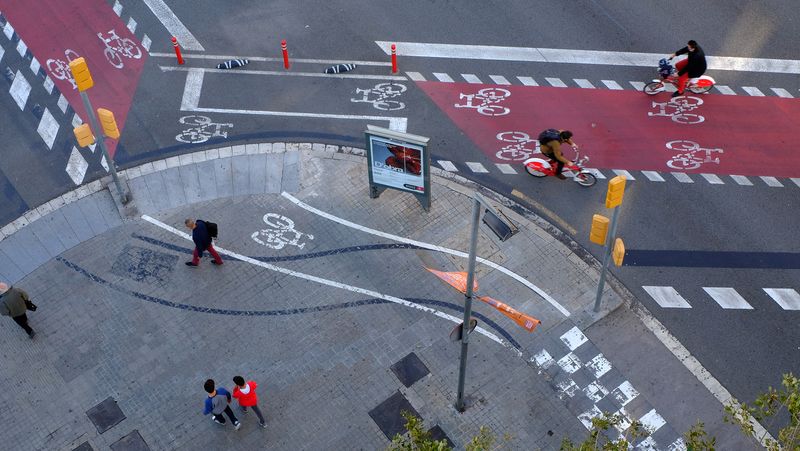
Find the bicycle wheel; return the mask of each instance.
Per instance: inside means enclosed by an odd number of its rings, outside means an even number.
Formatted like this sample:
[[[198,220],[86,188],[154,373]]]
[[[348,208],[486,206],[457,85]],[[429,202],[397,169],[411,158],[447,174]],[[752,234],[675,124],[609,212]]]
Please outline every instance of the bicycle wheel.
[[[659,81],[654,81],[645,85],[642,90],[645,94],[652,95],[659,94],[657,93],[663,92],[664,88],[664,83]]]
[[[702,86],[696,86],[698,85],[689,86],[688,89],[693,93],[698,94],[702,94],[708,92],[714,86],[709,84],[710,85]]]
[[[584,187],[589,187],[595,184],[597,180],[595,175],[587,172],[579,172],[574,177],[575,182]]]
[[[133,41],[127,38],[123,38],[121,41],[121,44],[124,54],[132,58],[137,59],[141,59],[142,53],[137,44]]]
[[[524,143],[532,141],[529,135],[526,133],[518,131],[510,131],[506,132],[497,133],[496,138],[499,140],[505,142],[520,143]]]
[[[268,213],[263,216],[263,221],[269,226],[279,230],[289,230],[294,228],[294,222],[290,219],[284,216],[278,214],[272,213]]]
[[[675,158],[671,159],[667,162],[667,166],[674,169],[685,170],[691,170],[699,168],[702,164],[696,160],[695,160],[690,157],[684,157],[676,156]]]
[[[381,91],[388,95],[397,95],[401,94],[407,90],[406,86],[402,84],[396,83],[382,83],[377,85],[372,89],[375,91]]]
[[[537,177],[543,177],[547,176],[547,172],[543,172],[547,169],[541,162],[537,161],[533,161],[525,165],[526,171],[531,175]]]
[[[195,115],[190,115],[179,118],[179,123],[183,124],[195,126],[202,126],[210,124],[211,122],[210,118],[205,116]]]
[[[676,140],[665,143],[668,149],[682,151],[694,151],[699,149],[699,145],[695,142],[687,140]]]
[[[104,50],[104,54],[110,64],[119,69],[123,67],[124,65],[122,58],[118,53],[111,48],[107,48]]]

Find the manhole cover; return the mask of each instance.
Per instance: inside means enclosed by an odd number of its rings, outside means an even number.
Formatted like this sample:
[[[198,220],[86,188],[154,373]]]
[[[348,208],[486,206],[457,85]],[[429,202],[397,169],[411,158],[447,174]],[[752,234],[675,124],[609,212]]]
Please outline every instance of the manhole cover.
[[[400,392],[396,391],[395,393],[369,412],[370,416],[390,441],[398,433],[405,433],[405,421],[400,412],[406,411],[417,417],[420,417],[417,412]]]
[[[86,412],[87,415],[96,428],[99,434],[103,433],[126,418],[114,399],[111,396]]]
[[[429,374],[429,370],[416,354],[412,352],[391,366],[390,368],[405,387],[409,387],[419,380]]]

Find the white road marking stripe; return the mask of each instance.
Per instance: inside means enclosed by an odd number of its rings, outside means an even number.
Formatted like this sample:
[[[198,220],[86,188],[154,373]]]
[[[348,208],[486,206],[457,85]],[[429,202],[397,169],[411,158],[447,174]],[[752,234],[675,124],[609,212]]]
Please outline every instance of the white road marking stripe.
[[[80,153],[77,148],[73,146],[70,156],[65,169],[67,173],[75,185],[82,185],[88,166],[88,164]]]
[[[62,112],[62,113],[66,114],[66,109],[68,105],[68,101],[66,99],[63,95],[64,94],[59,94],[59,99],[58,97],[57,105]]]
[[[137,26],[137,22],[132,18],[134,17],[130,17],[128,23],[127,22],[127,27],[130,31],[131,33],[135,33],[136,28]]]
[[[508,85],[512,84],[503,76],[499,75],[489,75],[489,77],[493,80],[495,84],[502,85]]]
[[[535,363],[538,367],[542,369],[546,369],[553,365],[555,361],[549,353],[543,348],[541,351],[533,356],[530,361]]]
[[[173,12],[166,4],[163,0],[143,0],[144,2],[172,36],[176,37],[181,48],[193,51],[204,51],[205,49]]]
[[[626,170],[625,170],[613,169],[615,170],[611,170],[617,175],[620,175],[625,177],[626,179],[631,181],[636,179],[632,176],[632,174]]]
[[[24,58],[26,53],[28,49],[27,46],[22,39],[20,39],[16,47],[17,52],[21,55],[20,56]]]
[[[481,163],[477,162],[465,162],[465,163],[469,168],[472,171],[476,173],[488,173],[488,171]]]
[[[793,98],[792,94],[788,91],[786,89],[780,88],[770,88],[775,94],[783,98]]]
[[[1,45],[0,48],[0,60],[1,62],[4,55],[5,51],[3,47]]]
[[[191,111],[199,106],[199,100],[202,88],[204,76],[204,72],[199,69],[188,69],[180,110],[185,111]]]
[[[269,264],[223,248],[215,246],[216,250],[220,253],[237,259],[272,271],[307,280],[328,286],[386,300],[394,303],[426,312],[455,323],[462,322],[459,318],[449,314],[393,296],[327,279]],[[191,237],[186,233],[144,214],[141,218],[154,225],[170,232],[186,240],[191,241]],[[502,345],[509,347],[506,342],[494,334],[479,327],[474,330]]]
[[[763,288],[764,291],[777,303],[785,310],[800,310],[800,294],[793,289],[779,288]]]
[[[458,172],[458,170],[456,166],[451,162],[446,160],[438,160],[438,164],[446,171],[451,172]]]
[[[282,57],[243,56],[226,55],[192,54],[182,53],[184,59],[230,60],[235,59],[247,59],[253,62],[259,61],[262,62],[283,62]],[[361,66],[391,66],[390,62],[386,62],[342,60],[308,59],[297,58],[291,58],[291,64],[303,63],[307,64],[355,64]],[[157,52],[152,52],[149,56],[169,58],[175,58],[175,53]]]
[[[582,332],[578,327],[573,327],[567,332],[560,336],[561,341],[567,346],[570,351],[573,351],[589,340]]]
[[[499,163],[494,165],[504,174],[517,174],[517,171],[509,164],[499,164]]]
[[[589,80],[585,79],[573,79],[574,82],[580,87],[586,89],[594,89],[595,87]]]
[[[567,86],[561,79],[557,78],[545,78],[545,79],[551,86],[556,87],[567,87]]]
[[[715,85],[714,88],[722,94],[725,95],[736,95],[735,91],[731,88],[729,86],[723,85]]]
[[[599,170],[595,168],[586,168],[586,170],[592,173],[598,179],[606,179],[606,176]]]
[[[742,89],[750,95],[753,96],[763,96],[765,95],[762,91],[755,87],[753,87],[743,86]]]
[[[79,115],[76,112],[73,116],[71,123],[73,128],[74,128],[82,124],[83,122]]]
[[[46,75],[43,84],[43,86],[48,93],[48,94],[52,94],[53,90],[55,86],[53,81],[52,80],[49,76],[50,75]]]
[[[152,40],[150,39],[148,35],[144,34],[142,39],[141,42],[143,48],[148,52],[149,52],[152,44]]]
[[[298,206],[317,215],[346,226],[367,233],[395,241],[411,244],[419,247],[465,258],[470,257],[467,253],[435,245],[390,234],[366,227],[343,219],[317,209],[303,202],[286,192],[282,192],[282,196],[286,198]],[[502,266],[478,256],[477,261],[501,272],[509,276],[513,279],[521,283],[536,293],[566,317],[570,316],[570,312],[543,290],[516,273]]]
[[[644,82],[634,81],[630,81],[629,83],[634,89],[638,91],[642,91],[645,85],[645,83]]]
[[[406,76],[379,75],[343,74],[328,74],[320,72],[295,72],[250,70],[237,68],[236,70],[230,70],[210,68],[195,68],[168,66],[158,66],[163,71],[193,71],[197,70],[210,73],[221,73],[234,75],[236,74],[245,75],[296,76],[330,78],[340,78],[380,80],[394,80],[398,81],[407,80]]]
[[[446,73],[438,73],[434,72],[433,74],[436,79],[441,82],[445,82],[452,83],[455,81]]]
[[[658,172],[654,171],[641,171],[643,175],[649,179],[651,181],[659,182],[663,182],[665,181]]]
[[[37,131],[47,145],[48,149],[52,149],[52,147],[59,129],[59,124],[50,112],[48,108],[45,107],[42,117],[37,127]]]
[[[611,392],[612,397],[623,407],[629,403],[639,395],[639,393],[633,386],[629,381],[625,380]]]
[[[370,121],[388,121],[390,129],[395,131],[406,132],[407,126],[407,117],[401,117],[370,116],[362,115],[331,114],[321,113],[290,112],[282,111],[260,110],[225,109],[223,108],[196,108],[188,111],[227,114],[240,114],[270,116],[285,117],[319,118],[330,119],[340,119]]]
[[[523,85],[528,86],[538,86],[538,84],[532,77],[526,76],[517,76],[517,78]]]
[[[738,184],[744,186],[752,186],[753,184],[747,177],[739,175],[730,175],[731,178]]]
[[[672,286],[643,286],[642,288],[663,308],[691,308],[691,306]]]
[[[703,174],[700,174],[708,183],[713,184],[724,184],[724,183],[720,177],[719,177],[715,174],[705,173],[701,173]]]
[[[705,292],[718,304],[724,309],[754,309],[734,288],[720,287],[702,287]]]
[[[616,81],[610,80],[601,80],[601,81],[608,89],[613,90],[623,90],[622,86],[619,85]]]
[[[773,187],[783,187],[784,185],[774,177],[768,176],[762,176],[760,177],[768,186]]]
[[[482,82],[476,75],[472,74],[461,74],[462,78],[469,83],[476,84],[482,84]]]
[[[425,43],[374,41],[389,56],[391,43],[397,44],[397,55],[407,56],[460,59],[561,63],[576,64],[590,64],[620,66],[654,67],[654,62],[664,57],[664,53],[649,53],[541,48]],[[800,60],[773,59],[715,56],[706,56],[708,69],[719,70],[782,73],[800,74]]]
[[[40,71],[41,66],[38,60],[34,57],[33,57],[30,64],[30,68],[33,73],[37,75],[39,74],[39,69]]]
[[[7,21],[3,28],[3,31],[6,36],[8,40],[12,39],[13,34],[15,29],[11,26],[10,22]]]
[[[794,183],[799,187],[800,187],[800,178],[791,178],[790,180]]]
[[[667,422],[657,413],[655,409],[651,409],[651,410],[640,418],[640,421],[643,427],[651,434],[655,432]]]
[[[406,74],[409,78],[410,79],[414,81],[426,81],[425,77],[420,73],[418,72],[406,72]]]
[[[9,92],[14,100],[21,110],[24,110],[31,90],[31,86],[18,69],[14,79],[12,82]]]
[[[121,13],[123,8],[119,1],[120,0],[115,0],[112,10],[115,12],[117,16],[121,16]]]
[[[681,172],[671,172],[671,173],[675,179],[682,183],[694,183],[694,182],[688,174]]]

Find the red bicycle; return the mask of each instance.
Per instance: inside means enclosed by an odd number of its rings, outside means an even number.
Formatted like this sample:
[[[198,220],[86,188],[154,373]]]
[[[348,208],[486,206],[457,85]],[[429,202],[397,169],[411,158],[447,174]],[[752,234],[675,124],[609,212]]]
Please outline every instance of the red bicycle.
[[[586,187],[592,186],[596,183],[597,179],[595,175],[585,168],[585,164],[589,161],[589,156],[580,157],[580,153],[577,146],[573,146],[576,155],[572,165],[565,165],[563,169],[567,173],[564,175],[574,174],[573,180],[580,185]],[[523,162],[527,172],[531,175],[537,177],[555,176],[556,167],[555,169],[556,162],[547,157],[543,158],[534,157],[528,159]]]
[[[654,95],[664,91],[667,83],[677,87],[678,77],[677,72],[668,59],[662,58],[659,62],[659,69],[660,79],[656,79],[651,82],[646,84],[643,88],[644,93],[650,95]],[[709,76],[704,75],[694,78],[690,78],[687,83],[686,89],[695,94],[701,94],[709,91],[715,85],[715,80]]]

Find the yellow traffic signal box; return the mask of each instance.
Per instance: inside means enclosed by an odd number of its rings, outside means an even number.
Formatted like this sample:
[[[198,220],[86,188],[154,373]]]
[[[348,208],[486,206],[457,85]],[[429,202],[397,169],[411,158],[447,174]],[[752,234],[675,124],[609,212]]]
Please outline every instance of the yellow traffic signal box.
[[[120,135],[113,113],[109,110],[101,108],[98,108],[97,111],[99,120],[105,136],[114,139],[118,139]]]
[[[590,232],[590,241],[596,244],[605,245],[609,226],[609,218],[598,214],[594,214],[592,218],[592,224]]]
[[[79,57],[69,63],[69,66],[79,91],[83,92],[93,86],[93,80],[84,57]]]
[[[619,206],[622,202],[625,188],[626,180],[625,176],[616,176],[609,181],[605,206],[608,208],[613,208]]]
[[[622,266],[623,261],[625,254],[625,247],[623,242],[621,238],[616,238],[612,252],[612,257],[614,262],[617,267]]]
[[[95,143],[95,137],[92,133],[90,126],[87,124],[83,124],[73,129],[74,135],[80,147],[85,147]]]

